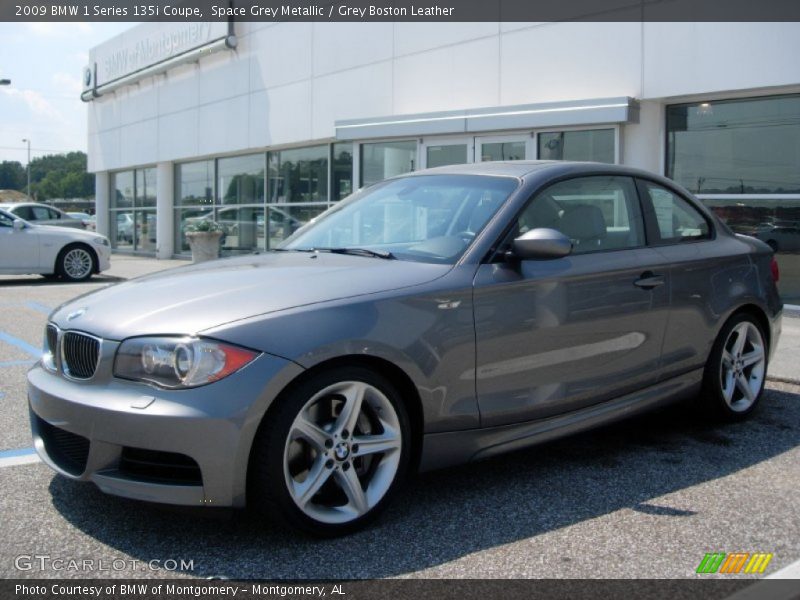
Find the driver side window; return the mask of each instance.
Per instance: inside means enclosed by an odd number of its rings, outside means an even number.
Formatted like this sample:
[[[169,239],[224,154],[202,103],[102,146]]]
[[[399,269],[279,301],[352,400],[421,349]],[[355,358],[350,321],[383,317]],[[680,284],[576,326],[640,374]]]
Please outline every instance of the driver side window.
[[[537,228],[550,228],[560,231],[573,242],[573,254],[578,254],[640,247],[644,245],[644,226],[635,186],[632,178],[613,176],[592,176],[570,179],[557,183],[536,194],[518,217],[516,236]]]

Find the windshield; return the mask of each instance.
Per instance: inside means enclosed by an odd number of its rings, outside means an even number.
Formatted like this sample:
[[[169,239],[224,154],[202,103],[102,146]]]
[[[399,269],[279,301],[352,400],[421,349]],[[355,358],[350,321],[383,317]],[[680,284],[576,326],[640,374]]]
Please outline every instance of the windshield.
[[[388,180],[371,187],[343,201],[297,232],[280,246],[279,250],[296,250],[343,251],[356,249],[373,251],[382,257],[438,263],[455,263],[477,234],[516,188],[519,182],[513,178],[470,175],[427,175]]]

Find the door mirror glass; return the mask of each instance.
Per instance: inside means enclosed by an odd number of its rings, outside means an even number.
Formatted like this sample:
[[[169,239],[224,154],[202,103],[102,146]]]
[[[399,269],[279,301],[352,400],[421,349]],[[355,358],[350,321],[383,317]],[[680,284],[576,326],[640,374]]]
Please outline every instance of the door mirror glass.
[[[16,231],[21,231],[25,229],[26,227],[26,222],[21,219],[14,219],[13,224],[13,229]]]
[[[554,229],[546,228],[536,228],[525,233],[515,239],[512,244],[513,255],[521,259],[551,259],[560,258],[569,255],[572,250],[572,242],[566,235]]]

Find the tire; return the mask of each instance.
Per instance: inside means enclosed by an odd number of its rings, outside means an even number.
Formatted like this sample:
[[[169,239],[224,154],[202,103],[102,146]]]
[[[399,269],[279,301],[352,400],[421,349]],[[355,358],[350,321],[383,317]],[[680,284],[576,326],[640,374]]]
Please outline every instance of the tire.
[[[707,413],[716,418],[727,421],[739,421],[748,417],[756,408],[761,398],[765,384],[769,351],[765,333],[760,323],[750,313],[739,313],[728,320],[723,327],[714,344],[705,369],[702,396],[702,400]]]
[[[361,367],[348,367],[323,372],[299,384],[278,400],[280,404],[264,418],[254,443],[249,464],[248,508],[277,522],[318,537],[330,537],[348,534],[363,528],[373,521],[387,505],[400,487],[408,470],[411,438],[407,412],[395,387],[383,376]],[[357,415],[351,411],[361,403]]]
[[[60,252],[56,260],[55,271],[59,277],[66,281],[75,282],[84,281],[88,280],[97,269],[97,259],[92,249],[85,245],[81,244],[71,244],[64,247]]]

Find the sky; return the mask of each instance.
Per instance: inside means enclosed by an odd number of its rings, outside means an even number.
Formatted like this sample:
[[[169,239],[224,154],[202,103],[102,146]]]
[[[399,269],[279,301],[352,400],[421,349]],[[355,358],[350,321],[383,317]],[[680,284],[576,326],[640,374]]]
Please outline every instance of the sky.
[[[87,151],[87,107],[79,98],[83,68],[87,65],[89,49],[132,27],[136,23],[0,23],[0,79],[11,79],[11,86],[0,86],[0,162],[11,159],[27,164],[27,146],[21,139],[31,139],[31,157],[78,150]]]

